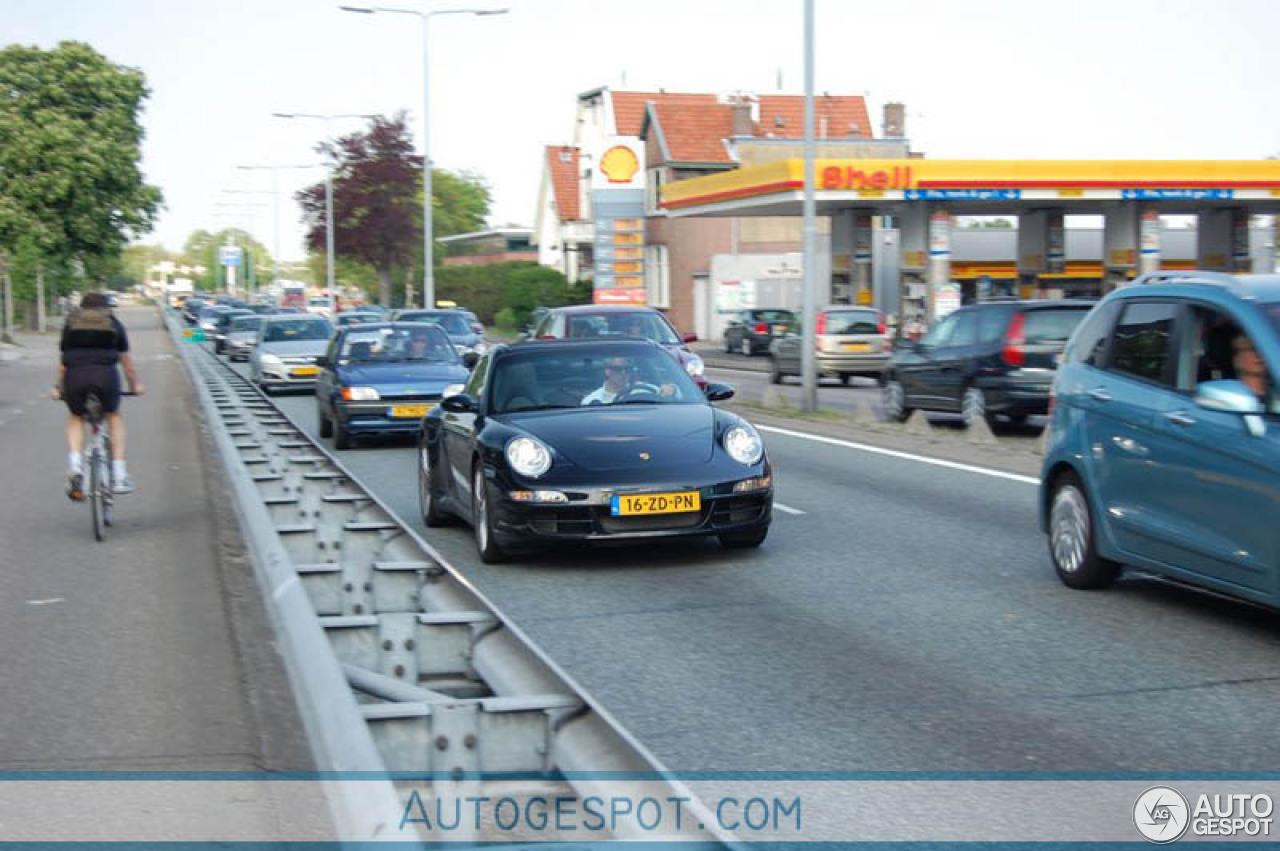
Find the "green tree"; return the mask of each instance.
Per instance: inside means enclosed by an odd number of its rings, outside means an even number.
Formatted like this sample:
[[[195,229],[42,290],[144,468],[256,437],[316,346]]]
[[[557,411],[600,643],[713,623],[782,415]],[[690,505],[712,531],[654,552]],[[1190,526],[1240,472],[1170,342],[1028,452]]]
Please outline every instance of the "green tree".
[[[366,129],[341,138],[332,147],[336,165],[333,180],[334,240],[337,257],[358,261],[376,273],[378,280],[377,300],[384,304],[402,303],[403,283],[420,281],[423,265],[422,224],[422,158],[412,153],[413,144],[403,112],[391,118],[375,117]],[[456,173],[432,169],[432,228],[435,239],[484,228],[492,193],[482,177],[468,172]],[[320,182],[297,193],[307,227],[307,245],[314,251],[323,251],[326,235],[324,186]],[[438,244],[433,246],[433,266],[440,267],[445,253]],[[341,283],[349,285],[361,282],[342,278]]]
[[[434,168],[432,175],[433,202],[432,225],[434,239],[465,233],[470,233],[485,229],[492,198],[489,186],[481,175],[465,171],[455,173]],[[433,258],[437,267],[446,253],[436,246],[433,251]],[[418,196],[420,205],[421,197],[420,190]]]
[[[255,278],[260,286],[271,280],[274,272],[274,261],[266,248],[241,229],[227,228],[214,233],[201,229],[190,234],[185,242],[180,261],[185,265],[205,267],[205,273],[197,279],[198,288],[209,291],[213,291],[223,288],[225,276],[219,261],[219,248],[224,245],[237,245],[248,251],[254,267]],[[246,281],[243,270],[248,267],[242,266],[236,278],[243,287]]]
[[[111,63],[87,44],[65,41],[52,50],[13,45],[0,50],[0,252],[29,260],[34,255],[40,268],[66,268],[77,260],[91,277],[115,272],[122,249],[131,239],[150,230],[162,202],[160,190],[145,183],[139,167],[143,130],[138,117],[148,91],[142,71]]]

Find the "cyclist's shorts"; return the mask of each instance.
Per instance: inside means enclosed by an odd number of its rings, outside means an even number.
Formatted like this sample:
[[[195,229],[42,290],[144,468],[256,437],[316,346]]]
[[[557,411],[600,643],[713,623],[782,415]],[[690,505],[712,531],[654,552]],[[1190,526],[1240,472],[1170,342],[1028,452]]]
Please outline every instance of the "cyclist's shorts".
[[[113,413],[118,409],[121,397],[121,390],[118,371],[114,365],[89,365],[68,368],[65,376],[64,399],[70,412],[80,417],[86,414],[85,402],[90,391],[96,392],[101,401],[103,413]]]

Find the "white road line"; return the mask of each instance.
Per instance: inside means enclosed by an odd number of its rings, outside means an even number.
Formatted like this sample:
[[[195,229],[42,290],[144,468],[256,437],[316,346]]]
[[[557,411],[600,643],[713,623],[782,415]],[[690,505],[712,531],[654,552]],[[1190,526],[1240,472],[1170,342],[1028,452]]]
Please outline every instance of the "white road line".
[[[1041,483],[1038,478],[955,462],[833,438],[769,426],[753,424],[757,430],[774,433],[867,452],[902,459],[1004,479],[1037,486]]]
[[[746,374],[757,376],[763,379],[769,378],[769,373],[765,371],[739,367],[734,367],[716,366],[708,365],[705,370],[720,372],[730,372]]]
[[[773,504],[773,508],[774,508],[788,514],[797,515],[803,515],[807,513],[805,511],[791,507],[787,505],[774,501]]]

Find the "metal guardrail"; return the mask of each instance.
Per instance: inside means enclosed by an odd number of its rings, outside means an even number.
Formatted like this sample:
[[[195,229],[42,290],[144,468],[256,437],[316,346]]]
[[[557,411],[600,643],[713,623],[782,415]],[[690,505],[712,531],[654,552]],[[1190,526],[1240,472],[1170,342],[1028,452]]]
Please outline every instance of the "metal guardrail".
[[[190,375],[233,494],[239,519],[319,770],[327,772],[398,772],[490,786],[492,773],[542,776],[584,798],[590,795],[653,794],[655,787],[689,801],[692,818],[677,838],[728,843],[733,838],[713,830],[714,819],[667,770],[488,601],[460,573],[248,381],[201,346],[184,343],[176,320],[165,317]],[[391,838],[398,832],[407,790],[391,778],[382,783],[344,784],[329,800],[335,824],[342,838],[356,841]],[[639,832],[614,838],[673,838]],[[423,839],[461,839],[453,834]]]

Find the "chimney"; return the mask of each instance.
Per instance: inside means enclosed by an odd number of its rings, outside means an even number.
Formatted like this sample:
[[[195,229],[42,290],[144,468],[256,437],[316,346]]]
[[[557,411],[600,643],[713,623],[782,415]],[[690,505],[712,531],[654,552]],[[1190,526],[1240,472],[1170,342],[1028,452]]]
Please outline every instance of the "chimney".
[[[904,104],[896,102],[885,103],[883,110],[883,129],[882,134],[884,138],[895,138],[900,139],[905,138],[905,108]]]
[[[752,120],[752,105],[746,97],[738,97],[731,102],[732,116],[732,132],[734,137],[749,137],[754,135],[754,124]]]

